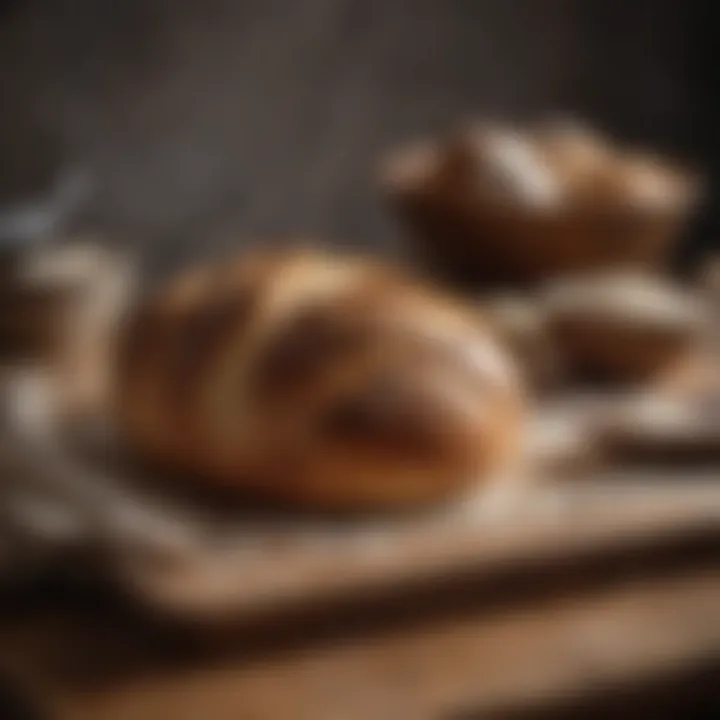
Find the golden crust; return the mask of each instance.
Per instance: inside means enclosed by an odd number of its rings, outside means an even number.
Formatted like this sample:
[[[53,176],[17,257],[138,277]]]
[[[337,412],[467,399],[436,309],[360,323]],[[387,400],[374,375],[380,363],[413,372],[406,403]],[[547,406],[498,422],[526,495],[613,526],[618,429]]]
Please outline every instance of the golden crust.
[[[342,259],[315,253],[285,251],[247,257],[183,275],[139,308],[124,334],[117,398],[119,424],[130,446],[149,458],[200,477],[209,485],[259,492],[282,501],[310,506],[355,509],[402,506],[438,501],[496,474],[517,451],[522,413],[521,392],[510,361],[475,315],[399,272],[355,259]]]
[[[400,152],[389,160],[383,176],[384,191],[414,241],[433,267],[459,280],[494,284],[541,281],[555,276],[620,265],[664,268],[680,232],[699,196],[698,182],[691,174],[664,159],[643,153],[631,152],[572,123],[543,128],[494,126],[484,123]]]

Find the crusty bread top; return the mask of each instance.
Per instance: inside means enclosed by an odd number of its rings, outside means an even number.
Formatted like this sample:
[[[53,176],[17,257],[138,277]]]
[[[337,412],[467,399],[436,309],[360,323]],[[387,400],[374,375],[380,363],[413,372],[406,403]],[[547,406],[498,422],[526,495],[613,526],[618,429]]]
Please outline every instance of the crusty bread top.
[[[378,263],[302,250],[253,253],[229,262],[213,263],[179,277],[143,304],[125,330],[119,366],[118,414],[126,434],[135,445],[182,467],[237,480],[240,468],[253,473],[290,462],[287,458],[317,456],[308,485],[330,471],[323,467],[336,462],[339,474],[359,473],[362,462],[372,468],[414,465],[414,476],[437,471],[437,466],[470,468],[498,453],[502,441],[494,439],[480,449],[476,438],[495,435],[494,426],[503,427],[506,396],[516,394],[519,384],[512,365],[477,314],[400,271]],[[398,488],[401,484],[401,467],[395,467]],[[296,459],[298,475],[303,461]]]

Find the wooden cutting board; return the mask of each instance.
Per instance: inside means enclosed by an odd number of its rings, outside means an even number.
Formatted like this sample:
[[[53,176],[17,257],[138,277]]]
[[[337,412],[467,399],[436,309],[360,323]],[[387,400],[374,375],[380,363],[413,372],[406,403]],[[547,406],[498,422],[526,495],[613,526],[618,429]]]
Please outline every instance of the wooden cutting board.
[[[141,604],[180,620],[221,622],[274,607],[389,591],[472,571],[491,578],[509,566],[538,566],[632,550],[697,533],[720,533],[720,475],[716,467],[667,471],[604,467],[568,473],[562,482],[525,476],[496,490],[480,490],[461,502],[421,514],[370,519],[309,517],[242,507],[220,507],[142,478],[111,446],[75,449],[56,432],[41,381],[32,374],[14,404],[24,409],[26,420],[7,423],[4,515],[15,533],[14,545],[39,545],[54,551],[83,548],[97,561],[87,570],[109,576]]]
[[[720,485],[717,475],[666,478],[625,474],[621,477],[601,476],[578,487],[538,488],[496,504],[482,497],[432,517],[338,528],[297,524],[279,527],[241,524],[198,545],[172,562],[136,563],[117,557],[118,578],[143,602],[187,620],[207,619],[222,620],[278,606],[368,595],[472,573],[487,578],[487,584],[510,567],[537,568],[596,562],[596,558],[643,551],[649,546],[680,541],[693,534],[720,534]]]

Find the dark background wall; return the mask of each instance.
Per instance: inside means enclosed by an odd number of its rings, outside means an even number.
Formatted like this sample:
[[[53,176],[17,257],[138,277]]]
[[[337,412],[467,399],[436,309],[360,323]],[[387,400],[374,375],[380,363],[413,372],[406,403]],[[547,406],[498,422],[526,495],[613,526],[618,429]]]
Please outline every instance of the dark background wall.
[[[657,146],[710,168],[718,154],[713,104],[711,0],[180,0],[0,0],[0,204],[42,188],[60,165],[72,163],[88,169],[94,185],[75,222],[110,232],[115,239],[147,248],[151,257],[164,263],[206,246],[293,233],[319,235],[341,243],[394,251],[397,234],[377,198],[372,176],[379,157],[396,143],[443,128],[458,118],[476,113],[519,119],[558,110],[576,112],[620,137]],[[706,212],[703,239],[713,235]]]

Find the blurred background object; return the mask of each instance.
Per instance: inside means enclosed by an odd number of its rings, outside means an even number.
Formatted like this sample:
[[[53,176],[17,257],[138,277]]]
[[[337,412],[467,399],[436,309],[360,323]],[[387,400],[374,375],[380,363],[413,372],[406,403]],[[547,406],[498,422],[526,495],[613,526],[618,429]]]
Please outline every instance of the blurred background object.
[[[520,126],[476,122],[390,156],[381,178],[385,192],[427,264],[454,280],[473,285],[526,284],[568,274],[624,266],[667,273],[677,256],[677,247],[702,197],[702,181],[696,174],[664,158],[621,145],[573,119]]]
[[[696,294],[669,282],[640,273],[618,271],[602,273],[588,273],[552,283],[542,299],[552,335],[569,362],[581,374],[617,381],[647,382],[703,351],[712,318],[710,308]]]

